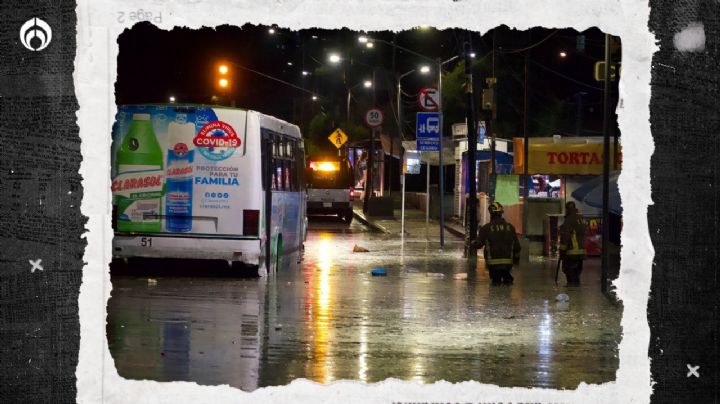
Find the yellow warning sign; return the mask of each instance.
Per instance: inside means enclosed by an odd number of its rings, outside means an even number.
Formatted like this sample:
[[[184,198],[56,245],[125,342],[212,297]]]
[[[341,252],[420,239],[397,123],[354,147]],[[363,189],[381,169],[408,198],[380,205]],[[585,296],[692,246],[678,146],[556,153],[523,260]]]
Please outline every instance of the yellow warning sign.
[[[344,145],[347,141],[348,140],[348,136],[339,128],[337,128],[328,138],[338,149]]]

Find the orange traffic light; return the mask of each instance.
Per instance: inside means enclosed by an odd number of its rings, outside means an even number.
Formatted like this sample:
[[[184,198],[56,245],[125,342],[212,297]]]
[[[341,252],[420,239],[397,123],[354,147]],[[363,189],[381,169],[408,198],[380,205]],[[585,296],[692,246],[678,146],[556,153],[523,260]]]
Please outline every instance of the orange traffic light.
[[[219,78],[218,85],[222,88],[226,88],[229,86],[229,82],[227,79],[223,78],[222,78],[220,80]]]

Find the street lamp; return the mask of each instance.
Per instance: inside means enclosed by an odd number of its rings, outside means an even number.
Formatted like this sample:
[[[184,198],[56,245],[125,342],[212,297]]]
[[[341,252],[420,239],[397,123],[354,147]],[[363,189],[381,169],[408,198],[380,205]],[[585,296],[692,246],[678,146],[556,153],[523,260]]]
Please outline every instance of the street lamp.
[[[329,55],[328,59],[330,63],[336,64],[340,63],[341,59],[340,55],[336,53],[333,53]]]
[[[561,58],[565,58],[567,55],[568,54],[564,51],[561,51],[559,54],[559,55]]]
[[[170,96],[169,98],[169,102],[171,103],[175,103],[176,99],[174,96]]]
[[[352,86],[347,89],[347,93],[346,116],[346,120],[349,124],[350,120],[350,111],[351,91],[362,84],[364,88],[370,88],[373,86],[373,82],[370,80],[365,80],[363,81],[358,83]]]
[[[402,78],[406,77],[416,71],[418,71],[422,74],[426,74],[430,71],[430,67],[426,65],[422,65],[418,70],[414,69],[402,74],[397,77],[397,117],[398,135],[400,136],[401,142],[404,138],[402,131],[402,118],[401,95],[402,94],[401,83]],[[405,174],[403,170],[402,175],[402,205],[403,213],[401,219],[401,234],[404,235],[404,218],[405,194],[404,190],[405,184]],[[392,155],[393,142],[391,137],[391,153]],[[392,178],[392,172],[389,172],[390,178]]]
[[[398,133],[403,140],[404,138],[402,131],[402,121],[401,96],[402,92],[401,87],[401,80],[405,77],[417,71],[418,71],[422,74],[427,74],[430,70],[430,66],[424,65],[419,67],[419,69],[413,69],[409,71],[398,76],[397,81],[397,95],[396,99],[397,107],[397,117]]]
[[[444,247],[444,204],[443,200],[444,194],[444,179],[443,156],[443,138],[442,102],[442,66],[453,61],[460,57],[458,54],[444,61],[433,59],[412,50],[382,39],[373,39],[373,41],[380,42],[396,48],[436,64],[438,72],[438,110],[440,113],[440,122],[439,145],[440,149],[439,156],[439,166],[440,176],[439,181],[440,201],[440,246]],[[426,210],[426,223],[429,223],[429,210]],[[428,195],[427,205],[429,206],[429,192]],[[371,40],[365,37],[367,41]]]

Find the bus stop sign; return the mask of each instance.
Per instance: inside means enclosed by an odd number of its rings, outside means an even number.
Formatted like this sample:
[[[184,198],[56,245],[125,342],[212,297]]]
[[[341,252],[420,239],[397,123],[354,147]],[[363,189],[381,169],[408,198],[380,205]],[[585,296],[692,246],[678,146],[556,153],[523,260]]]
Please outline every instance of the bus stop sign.
[[[416,118],[416,128],[417,150],[420,151],[439,151],[440,119],[440,114],[437,112],[418,112]]]

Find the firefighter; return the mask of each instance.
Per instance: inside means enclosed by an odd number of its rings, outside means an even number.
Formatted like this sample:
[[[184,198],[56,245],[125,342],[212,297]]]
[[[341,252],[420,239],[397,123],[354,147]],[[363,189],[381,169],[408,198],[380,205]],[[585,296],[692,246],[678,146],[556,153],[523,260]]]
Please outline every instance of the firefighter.
[[[514,226],[503,219],[503,208],[500,203],[494,202],[488,208],[491,218],[490,222],[481,227],[478,232],[477,248],[484,248],[483,254],[493,286],[501,284],[510,285],[514,282],[511,272],[513,265],[519,263],[520,244]]]
[[[580,284],[580,277],[583,267],[583,261],[585,257],[584,239],[585,233],[585,223],[574,202],[570,201],[565,204],[566,214],[563,224],[560,227],[560,259],[562,260],[563,270],[566,276],[568,286],[576,286]]]

